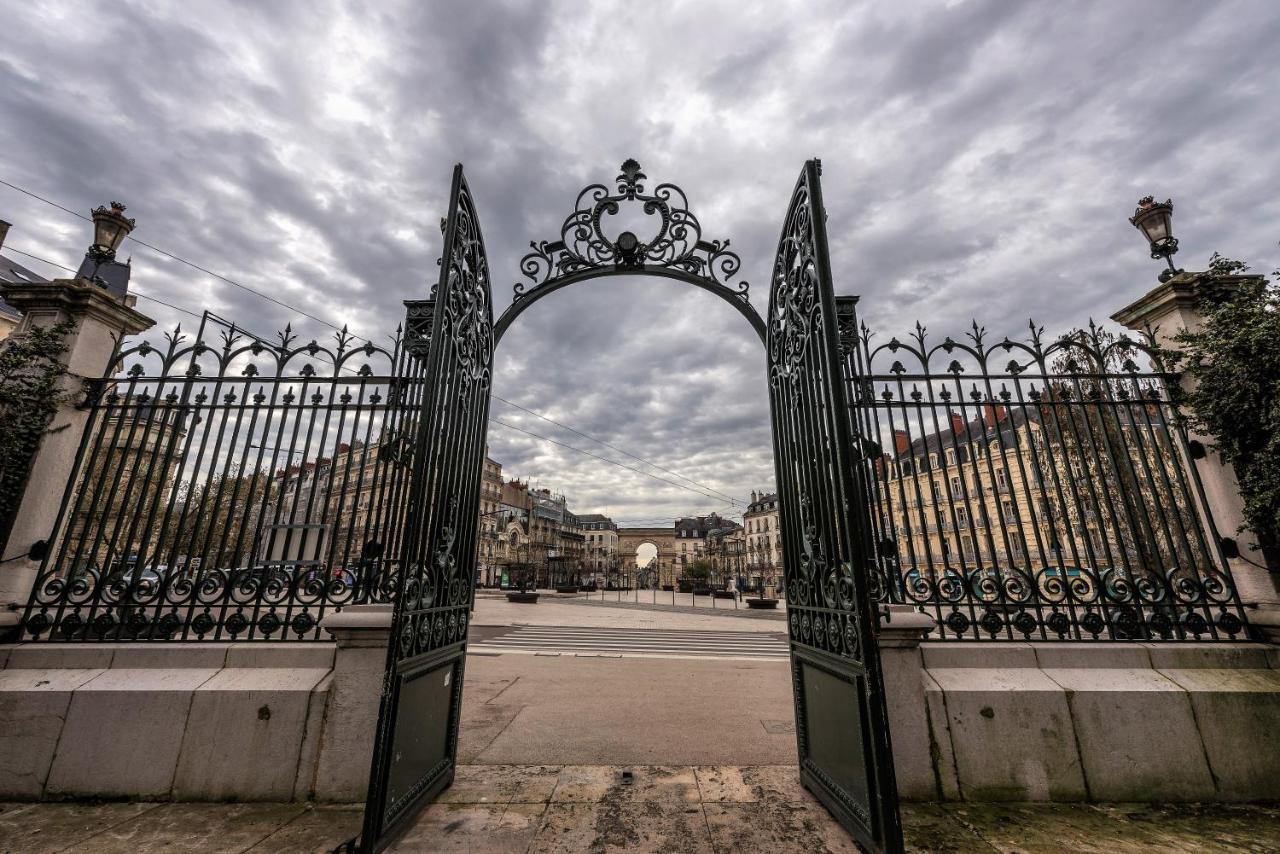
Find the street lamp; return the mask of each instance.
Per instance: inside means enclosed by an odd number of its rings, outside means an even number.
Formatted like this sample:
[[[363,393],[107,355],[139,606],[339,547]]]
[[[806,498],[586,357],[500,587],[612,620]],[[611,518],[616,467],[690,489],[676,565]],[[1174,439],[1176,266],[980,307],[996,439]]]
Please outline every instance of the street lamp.
[[[124,216],[126,205],[112,200],[110,207],[100,206],[92,211],[95,233],[94,243],[90,248],[89,253],[99,260],[114,260],[116,250],[135,225],[135,220]]]
[[[126,296],[131,269],[129,264],[115,261],[116,251],[124,239],[134,228],[135,220],[124,216],[125,206],[118,202],[112,201],[109,208],[101,206],[91,211],[94,227],[93,242],[86,252],[83,260],[75,275],[77,279],[86,279],[122,299]]]
[[[1154,202],[1154,196],[1147,196],[1140,200],[1133,216],[1130,221],[1144,236],[1149,243],[1152,259],[1165,259],[1169,269],[1160,272],[1159,281],[1163,283],[1183,271],[1175,267],[1171,258],[1178,250],[1178,241],[1172,234],[1171,228],[1172,204],[1171,199],[1161,203]]]

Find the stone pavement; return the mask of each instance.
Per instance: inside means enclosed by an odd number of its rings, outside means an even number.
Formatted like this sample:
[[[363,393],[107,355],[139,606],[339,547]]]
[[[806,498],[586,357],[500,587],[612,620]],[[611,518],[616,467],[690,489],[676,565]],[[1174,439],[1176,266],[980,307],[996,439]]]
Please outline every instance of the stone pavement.
[[[770,765],[795,763],[796,753],[789,665],[785,660],[767,661],[580,656],[576,655],[486,655],[474,653],[467,656],[459,749],[460,762],[523,765]]]
[[[455,784],[424,812],[392,850],[403,852],[470,852],[476,854],[555,852],[801,852],[805,854],[857,851],[850,839],[799,784],[796,766],[634,767],[634,783],[624,784],[619,766],[460,766]],[[1280,806],[907,804],[903,810],[908,851],[941,854],[1075,852],[1280,852]],[[359,832],[360,806],[315,806],[276,804],[28,803],[0,805],[0,853],[41,854],[68,851],[150,854],[157,852],[323,852]]]

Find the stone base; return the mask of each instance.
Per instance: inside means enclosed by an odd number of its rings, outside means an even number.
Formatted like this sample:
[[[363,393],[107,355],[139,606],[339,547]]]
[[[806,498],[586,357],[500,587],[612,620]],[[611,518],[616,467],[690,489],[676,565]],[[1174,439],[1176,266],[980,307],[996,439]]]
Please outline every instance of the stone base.
[[[1280,800],[1280,659],[1275,648],[1251,644],[1175,644],[924,643],[917,649],[883,650],[891,732],[902,797],[919,800],[1013,801],[1252,802]],[[908,674],[916,666],[919,689]]]
[[[184,800],[292,801],[310,799],[335,654],[333,644],[301,643],[97,644],[24,644],[2,648],[6,668],[0,671],[0,799],[110,798]]]
[[[1280,800],[1280,650],[1256,644],[1186,644],[920,643],[931,618],[893,607],[879,637],[898,788],[905,801],[1066,801],[1191,802]],[[388,606],[356,606],[325,618],[335,643],[173,643],[24,644],[0,646],[0,799],[26,800],[85,798],[359,802],[365,793],[391,619]]]

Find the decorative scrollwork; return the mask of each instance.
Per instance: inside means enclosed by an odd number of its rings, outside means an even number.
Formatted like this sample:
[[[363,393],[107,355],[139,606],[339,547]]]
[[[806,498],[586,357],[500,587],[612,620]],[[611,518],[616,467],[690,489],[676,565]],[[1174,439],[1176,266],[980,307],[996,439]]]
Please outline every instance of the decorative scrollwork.
[[[650,194],[645,191],[646,176],[636,159],[625,160],[615,181],[616,193],[601,183],[590,184],[578,194],[574,211],[562,222],[560,240],[531,242],[531,251],[521,259],[520,270],[533,284],[516,283],[513,288],[515,302],[530,295],[534,290],[563,277],[590,270],[642,271],[656,267],[677,270],[716,286],[731,288],[734,296],[746,303],[750,288],[746,281],[733,282],[741,267],[741,259],[730,247],[730,240],[703,240],[701,223],[689,209],[687,197],[681,188],[671,183],[658,184]],[[637,204],[646,216],[655,217],[655,230],[647,236],[624,230],[611,237],[606,232],[607,218],[619,215],[624,204]]]
[[[821,323],[821,304],[817,292],[818,278],[812,217],[808,185],[802,182],[794,194],[777,251],[773,273],[773,289],[768,318],[768,336],[770,383],[775,385],[784,380],[797,381],[811,339]]]
[[[452,242],[448,250],[444,302],[444,332],[449,338],[459,379],[458,394],[464,400],[472,399],[474,384],[482,391],[489,387],[492,355],[494,343],[488,263],[477,217],[469,190],[464,181],[459,189],[456,209],[454,213]]]

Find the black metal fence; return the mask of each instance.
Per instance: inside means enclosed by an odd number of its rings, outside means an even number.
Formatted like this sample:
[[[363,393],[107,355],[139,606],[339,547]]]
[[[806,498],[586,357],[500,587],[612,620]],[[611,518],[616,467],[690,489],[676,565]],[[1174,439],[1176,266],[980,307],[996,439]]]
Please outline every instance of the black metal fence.
[[[864,326],[858,328],[852,300],[841,301],[842,347],[866,490],[874,510],[866,521],[877,552],[873,574],[881,601],[916,605],[938,621],[932,639],[1099,640],[1232,640],[1246,637],[1244,617],[1190,457],[1192,450],[1170,397],[1176,386],[1153,341],[1113,335],[1093,325],[1048,342],[1033,323],[1025,340],[992,340],[975,323],[963,341],[930,339],[921,325],[906,339],[879,340]]]
[[[1148,640],[1242,639],[1248,630],[1190,458],[1191,449],[1170,398],[1173,382],[1151,342],[1112,336],[1094,327],[1048,342],[1034,325],[1024,341],[991,341],[976,325],[964,340],[931,340],[920,326],[910,338],[881,340],[857,325],[852,299],[840,299],[842,350],[865,488],[874,511],[862,519],[877,550],[872,573],[881,602],[915,604],[937,620],[931,639]],[[408,328],[383,348],[341,332],[327,345],[299,342],[289,329],[267,342],[208,315],[191,337],[175,329],[160,348],[143,343],[123,349],[84,403],[90,414],[74,477],[24,618],[28,635],[40,640],[320,640],[319,619],[334,606],[390,599],[402,549],[417,411],[425,385],[419,358],[431,303],[409,303]]]
[[[385,598],[398,567],[415,423],[411,414],[424,388],[412,334],[396,333],[387,349],[339,332],[329,344],[301,343],[289,328],[269,342],[206,315],[193,337],[175,329],[160,348],[144,343],[121,350],[104,378],[92,384],[86,404],[90,414],[74,477],[23,621],[30,636],[49,640],[276,640],[320,638],[319,619],[336,605]]]

